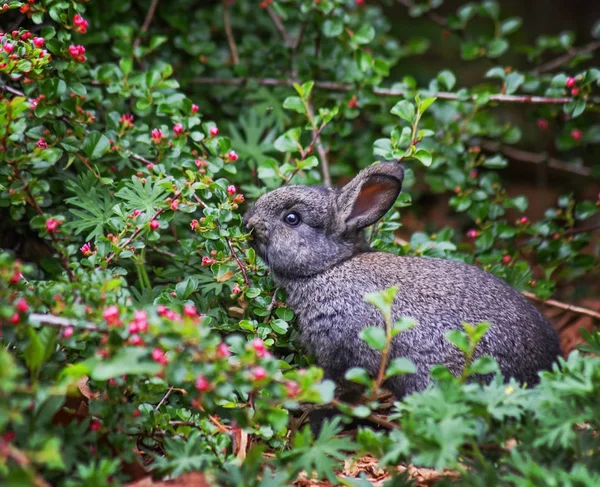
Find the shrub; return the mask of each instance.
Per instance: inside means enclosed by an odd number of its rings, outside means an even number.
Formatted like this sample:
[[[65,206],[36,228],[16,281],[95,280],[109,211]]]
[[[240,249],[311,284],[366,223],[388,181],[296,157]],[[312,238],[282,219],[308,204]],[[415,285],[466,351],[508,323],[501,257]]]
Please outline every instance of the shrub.
[[[470,87],[448,68],[428,79],[419,69],[400,79],[397,67],[407,58],[413,67],[430,47],[431,40],[396,35],[381,7],[357,0],[302,0],[198,2],[80,2],[73,0],[9,1],[0,7],[5,32],[0,37],[0,205],[1,209],[0,314],[3,347],[0,351],[0,476],[7,485],[117,485],[148,474],[177,476],[198,470],[222,485],[291,485],[302,470],[334,483],[368,485],[368,481],[344,477],[342,458],[368,452],[393,474],[390,486],[410,481],[393,467],[408,463],[435,468],[466,485],[598,485],[599,335],[590,332],[585,350],[573,353],[530,390],[497,378],[486,386],[466,383],[470,373],[494,371],[491,360],[476,361],[458,378],[436,368],[434,387],[395,403],[387,417],[378,413],[383,401],[376,394],[353,406],[334,399],[334,387],[297,345],[293,330],[294,314],[247,242],[240,218],[247,202],[282,184],[332,183],[379,159],[401,160],[406,170],[405,188],[395,208],[369,235],[373,247],[401,254],[453,258],[479,265],[540,301],[569,291],[598,277],[598,248],[588,221],[600,208],[598,198],[566,193],[538,219],[527,216],[528,198],[508,193],[509,158],[547,164],[582,181],[598,177],[600,166],[580,163],[596,155],[600,129],[595,120],[600,69],[585,67],[590,47],[576,48],[574,35],[545,36],[516,50],[520,18],[503,16],[498,1],[467,2],[446,19],[436,13],[441,1],[409,4],[410,14],[443,24],[442,34],[465,61],[487,69],[483,80]],[[411,200],[433,193],[448,203],[458,224],[413,233],[407,242],[398,237],[401,216],[419,215]],[[299,420],[306,407],[330,406],[379,426],[361,428],[353,439],[339,436],[340,418],[326,424],[317,437]],[[515,149],[515,144],[542,136],[565,161]],[[474,349],[484,324],[448,338]],[[348,376],[378,392],[381,384],[359,369]],[[395,361],[387,373],[411,373],[411,363]],[[515,107],[517,123],[507,122],[506,107]],[[364,338],[377,349],[383,347],[365,331]],[[541,62],[560,53],[559,62]]]

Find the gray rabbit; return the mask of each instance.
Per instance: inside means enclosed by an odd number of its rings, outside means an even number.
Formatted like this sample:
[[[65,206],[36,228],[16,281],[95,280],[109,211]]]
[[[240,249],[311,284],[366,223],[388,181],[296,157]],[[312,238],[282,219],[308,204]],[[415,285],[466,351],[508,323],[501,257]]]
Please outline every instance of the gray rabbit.
[[[455,261],[433,258],[405,257],[371,250],[362,231],[383,217],[393,205],[401,190],[404,172],[396,162],[383,162],[366,168],[340,190],[323,187],[292,186],[279,188],[260,197],[243,218],[247,229],[253,231],[255,250],[269,267],[276,283],[287,291],[288,303],[298,316],[302,344],[314,355],[327,376],[345,389],[353,386],[342,379],[350,367],[362,367],[375,377],[380,364],[380,355],[359,337],[360,330],[369,325],[385,326],[382,317],[375,307],[363,300],[364,294],[398,285],[399,291],[393,304],[393,319],[403,316],[414,318],[418,326],[395,336],[389,358],[406,357],[416,365],[417,373],[392,377],[384,385],[399,398],[425,388],[430,381],[429,370],[435,364],[443,364],[456,374],[461,374],[465,357],[443,336],[448,330],[462,329],[461,322],[478,323],[486,320],[492,326],[479,344],[476,355],[488,354],[495,358],[503,375],[531,385],[538,382],[538,371],[550,368],[560,352],[557,334],[540,313],[518,292],[496,277],[474,266]]]

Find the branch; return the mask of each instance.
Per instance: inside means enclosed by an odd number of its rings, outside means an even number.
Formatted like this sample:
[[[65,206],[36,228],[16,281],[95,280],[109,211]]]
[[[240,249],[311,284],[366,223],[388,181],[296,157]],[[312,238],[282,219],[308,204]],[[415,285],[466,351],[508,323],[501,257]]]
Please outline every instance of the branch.
[[[90,322],[80,322],[64,318],[49,314],[32,313],[28,315],[28,319],[31,324],[61,328],[73,327],[75,329],[82,329],[90,331],[96,331],[102,333],[107,333],[109,330],[102,329]]]
[[[569,50],[569,52],[554,59],[535,68],[530,72],[533,74],[538,74],[554,70],[558,68],[575,57],[582,54],[589,53],[594,51],[600,49],[600,41],[593,41],[581,47]]]
[[[280,18],[277,14],[272,8],[271,6],[267,6],[266,10],[271,18],[276,28],[283,39],[287,47],[291,47],[295,44],[287,32]]]
[[[545,154],[541,153],[536,153],[525,151],[508,146],[503,146],[499,143],[488,140],[483,140],[481,146],[488,151],[497,152],[501,152],[510,158],[515,160],[537,164],[542,164],[546,163],[551,168],[568,172],[586,177],[592,176],[592,172],[591,168],[585,167],[578,167],[555,158],[549,157]]]
[[[239,65],[239,59],[235,42],[231,28],[229,10],[227,0],[223,0],[223,17],[225,30],[232,57],[233,65]]]
[[[555,300],[551,299],[545,300],[539,298],[534,294],[526,291],[522,291],[522,294],[528,298],[541,303],[554,307],[579,314],[585,315],[600,320],[600,313],[589,309],[565,303]]]
[[[145,227],[146,226],[142,225],[137,228],[131,236],[120,248],[121,250],[125,248],[142,232]],[[162,208],[155,213],[150,220],[154,220],[159,217],[162,213],[166,211],[166,208]],[[117,253],[113,252],[107,256],[106,261],[107,264],[113,260]],[[181,194],[181,190],[174,195],[173,200],[178,199]]]
[[[429,19],[441,26],[445,28],[447,27],[447,21],[445,18],[430,10],[425,13],[425,14]],[[410,0],[397,0],[398,3],[408,8],[408,9],[412,9],[416,5]]]
[[[159,0],[152,0],[152,2],[147,13],[139,34],[135,41],[133,45],[134,49],[138,47],[141,41],[141,38],[145,32],[149,29],[151,23]]]
[[[372,413],[370,415],[364,418],[365,419],[385,428],[391,430],[397,429],[401,429],[400,425],[391,422],[385,419],[382,416]],[[338,408],[341,406],[345,405],[337,399],[334,398],[331,403],[334,407]],[[352,407],[351,405],[347,404],[344,406]]]
[[[195,84],[237,86],[248,84],[256,84],[264,86],[292,86],[294,81],[290,80],[273,78],[231,78],[200,77],[194,78],[190,82]],[[533,104],[564,104],[572,101],[573,97],[550,97],[523,95],[514,95],[494,94],[489,96],[489,100],[502,103]],[[330,91],[346,92],[356,90],[355,86],[341,83],[325,81],[316,81],[314,87]],[[479,95],[471,95],[464,98],[455,93],[445,92],[429,92],[423,89],[423,94],[445,100],[475,101]],[[381,88],[374,87],[372,91],[374,95],[396,97],[404,97],[414,92],[413,91],[401,89]]]

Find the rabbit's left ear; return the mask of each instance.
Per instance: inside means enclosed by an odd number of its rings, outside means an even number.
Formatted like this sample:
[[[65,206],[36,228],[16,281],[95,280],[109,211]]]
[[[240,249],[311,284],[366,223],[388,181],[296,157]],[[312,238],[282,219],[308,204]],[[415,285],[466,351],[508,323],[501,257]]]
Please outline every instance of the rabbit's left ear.
[[[384,216],[393,205],[401,190],[404,172],[401,166],[395,162],[385,162],[368,167],[362,171],[342,189],[336,199],[338,224],[346,231],[353,231],[360,230],[374,223]]]

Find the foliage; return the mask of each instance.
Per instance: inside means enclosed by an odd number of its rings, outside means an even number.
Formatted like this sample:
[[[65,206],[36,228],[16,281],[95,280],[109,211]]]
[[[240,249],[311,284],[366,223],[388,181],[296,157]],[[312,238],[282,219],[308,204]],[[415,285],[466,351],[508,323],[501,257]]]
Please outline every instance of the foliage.
[[[496,374],[492,359],[471,357],[487,325],[469,324],[446,337],[465,355],[467,366],[460,378],[435,367],[433,387],[399,401],[386,419],[378,414],[380,388],[387,376],[414,373],[414,365],[405,359],[386,360],[391,338],[414,325],[409,317],[392,324],[390,309],[394,288],[367,297],[386,317],[386,330],[366,326],[361,337],[383,356],[379,377],[351,368],[345,377],[366,387],[365,400],[352,406],[334,398],[334,386],[299,348],[294,331],[294,314],[252,250],[242,224],[245,201],[284,184],[330,183],[382,158],[402,161],[407,178],[395,208],[369,235],[372,247],[400,254],[453,258],[478,265],[543,300],[599,278],[599,250],[584,222],[600,211],[600,201],[567,192],[535,222],[526,215],[528,199],[508,192],[511,146],[543,137],[561,157],[560,170],[590,179],[600,177],[600,166],[580,162],[597,159],[600,127],[595,121],[600,69],[588,66],[588,51],[576,49],[574,34],[543,36],[530,46],[514,41],[522,19],[504,16],[498,1],[464,2],[444,23],[444,37],[456,39],[456,57],[485,67],[485,78],[473,86],[444,66],[431,80],[416,69],[402,78],[398,66],[431,49],[431,39],[398,35],[380,6],[357,0],[286,0],[159,3],[155,12],[143,1],[10,0],[0,7],[5,32],[0,35],[0,303],[0,478],[3,484],[114,485],[127,483],[141,451],[156,476],[203,471],[218,485],[291,485],[302,470],[336,483],[344,456],[370,453],[392,472],[400,462],[456,471],[462,485],[599,485],[600,335],[590,332],[584,351],[572,353],[530,389],[496,376],[487,386],[467,380],[476,374]],[[418,201],[431,193],[448,202],[456,224],[413,233],[407,243],[396,238],[401,216],[420,215]],[[340,419],[326,422],[318,435],[297,422],[307,407],[328,405],[380,427],[361,426],[355,439],[339,437]],[[436,19],[439,1],[411,3],[410,16]],[[236,435],[250,434],[254,445],[242,463]],[[567,57],[549,70],[541,61],[558,53]],[[508,105],[523,113],[517,117],[505,117]],[[405,476],[395,475],[389,485],[404,485]]]

